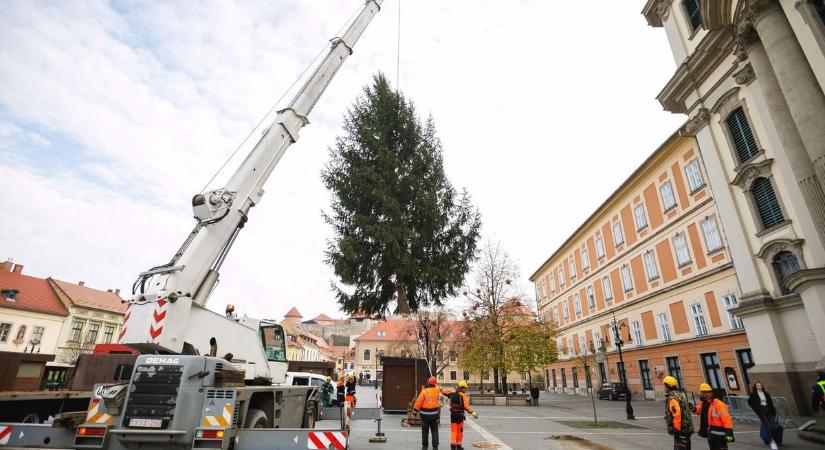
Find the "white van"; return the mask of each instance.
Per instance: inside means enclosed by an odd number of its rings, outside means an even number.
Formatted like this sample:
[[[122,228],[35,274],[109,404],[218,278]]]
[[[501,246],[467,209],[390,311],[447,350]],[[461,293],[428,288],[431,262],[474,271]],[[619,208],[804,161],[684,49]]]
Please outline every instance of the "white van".
[[[323,386],[326,381],[326,377],[323,375],[305,372],[287,372],[286,383],[288,385],[305,386],[310,385],[319,387]]]

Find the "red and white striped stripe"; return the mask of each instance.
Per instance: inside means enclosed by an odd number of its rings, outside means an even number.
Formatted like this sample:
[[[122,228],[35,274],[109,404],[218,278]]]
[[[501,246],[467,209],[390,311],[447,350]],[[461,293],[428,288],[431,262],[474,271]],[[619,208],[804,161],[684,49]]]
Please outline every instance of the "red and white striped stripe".
[[[123,336],[124,336],[127,330],[127,323],[131,315],[131,311],[132,303],[128,303],[127,305],[125,314],[121,328],[121,330],[118,337],[118,343],[122,343]]]
[[[158,299],[156,303],[152,318],[153,319],[149,326],[149,333],[153,343],[157,343],[159,338],[163,331],[163,324],[167,314],[167,307],[168,301],[164,299]]]
[[[12,427],[10,426],[0,426],[0,445],[6,445],[9,441],[12,431]]]
[[[325,450],[332,448],[342,450],[346,449],[347,443],[347,433],[343,431],[332,431],[330,432],[309,432],[308,437],[308,449]]]

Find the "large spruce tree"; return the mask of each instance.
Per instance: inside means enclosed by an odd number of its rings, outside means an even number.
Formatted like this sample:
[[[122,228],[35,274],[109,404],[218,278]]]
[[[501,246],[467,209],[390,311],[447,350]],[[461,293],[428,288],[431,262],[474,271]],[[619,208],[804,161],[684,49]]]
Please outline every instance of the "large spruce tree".
[[[382,316],[392,312],[391,305],[395,302],[395,313],[406,314],[428,304],[440,305],[443,300],[457,293],[475,255],[481,222],[479,212],[472,206],[467,191],[456,192],[444,173],[441,147],[432,118],[423,123],[417,116],[412,103],[391,88],[385,76],[379,73],[346,113],[342,134],[330,150],[330,161],[322,173],[323,182],[334,195],[330,213],[324,213],[325,220],[334,228],[335,236],[329,241],[326,256],[340,282],[333,285],[343,311]]]

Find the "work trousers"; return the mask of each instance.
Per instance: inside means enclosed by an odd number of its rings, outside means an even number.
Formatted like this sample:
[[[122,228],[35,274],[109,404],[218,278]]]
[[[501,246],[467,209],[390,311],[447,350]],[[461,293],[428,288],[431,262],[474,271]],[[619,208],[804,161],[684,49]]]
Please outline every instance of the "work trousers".
[[[356,397],[353,395],[346,395],[346,401],[350,403],[351,408],[353,408],[353,410],[356,406]]]
[[[464,435],[463,430],[463,426],[464,422],[463,421],[459,422],[451,422],[451,446],[459,446],[463,445],[463,437]]]
[[[673,436],[674,438],[674,450],[691,450],[691,441],[690,434],[686,433],[674,432]]]
[[[728,444],[726,440],[725,436],[709,435],[708,440],[709,450],[728,450]]]
[[[439,420],[439,415],[437,414],[431,415],[421,414],[422,438],[422,448],[428,448],[428,432],[432,437],[432,445],[433,449],[437,449],[439,442],[438,428]]]

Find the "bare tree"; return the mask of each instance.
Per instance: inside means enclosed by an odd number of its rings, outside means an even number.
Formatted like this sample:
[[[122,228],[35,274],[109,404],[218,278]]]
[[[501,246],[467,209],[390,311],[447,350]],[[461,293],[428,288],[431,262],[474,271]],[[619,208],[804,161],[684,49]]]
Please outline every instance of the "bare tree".
[[[575,354],[575,359],[579,368],[583,369],[585,377],[585,384],[592,403],[594,418],[594,424],[598,424],[594,392],[596,390],[592,380],[592,368],[597,364],[597,352],[592,341],[587,344],[585,349],[580,348],[580,343],[574,343],[574,348],[570,350]]]
[[[498,242],[494,243],[487,241],[482,247],[480,257],[475,267],[472,285],[468,286],[464,293],[469,302],[468,307],[464,314],[468,322],[468,345],[479,346],[488,349],[488,360],[477,365],[493,368],[494,384],[496,392],[502,392],[501,387],[506,390],[507,376],[513,361],[507,358],[506,344],[510,330],[523,318],[525,310],[530,310],[525,305],[525,295],[514,282],[519,276],[518,266]]]
[[[397,353],[403,351],[413,357],[424,359],[427,361],[431,374],[436,376],[449,366],[451,357],[457,355],[459,342],[457,338],[460,331],[448,312],[442,307],[427,309],[422,309],[408,316],[408,323],[403,332],[407,338],[399,342],[391,351]]]

